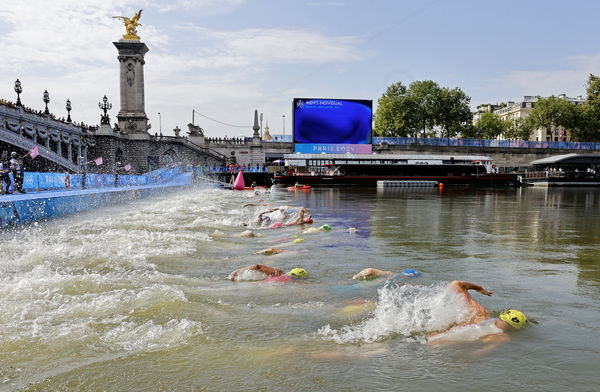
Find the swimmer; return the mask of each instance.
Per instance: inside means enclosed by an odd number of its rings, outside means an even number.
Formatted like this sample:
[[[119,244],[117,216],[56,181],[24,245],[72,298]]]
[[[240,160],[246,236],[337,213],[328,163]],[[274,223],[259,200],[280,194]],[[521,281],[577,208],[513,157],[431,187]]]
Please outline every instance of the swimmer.
[[[272,247],[270,248],[264,249],[260,251],[254,253],[254,254],[259,255],[264,255],[268,256],[276,254],[279,254],[285,251],[283,249],[273,248]]]
[[[310,212],[304,207],[302,207],[297,218],[294,220],[285,224],[288,226],[299,224],[311,224],[313,221]]]
[[[510,340],[506,332],[514,331],[525,327],[528,323],[527,318],[521,311],[513,309],[506,310],[501,313],[498,318],[491,318],[487,309],[472,298],[468,291],[473,290],[490,297],[493,293],[476,284],[463,281],[454,281],[450,283],[450,288],[457,293],[463,296],[472,312],[471,318],[466,322],[460,325],[455,326],[446,331],[440,333],[427,335],[427,340],[429,345],[434,345],[451,342],[457,342],[478,341],[490,344],[489,349]]]
[[[283,221],[288,220],[294,212],[294,209],[288,206],[280,206],[282,207],[271,208],[264,210],[258,215],[257,222],[260,226],[266,223],[268,226],[272,220],[278,221],[269,226],[274,228],[283,226],[284,225]],[[296,218],[284,224],[287,226],[295,225],[297,224],[312,223],[312,219],[309,211],[305,207],[301,207]],[[281,223],[278,225],[275,223]]]
[[[301,231],[300,234],[312,233],[316,232],[327,231],[325,232],[331,231],[331,226],[327,224],[325,224],[319,227],[312,227]]]
[[[351,227],[350,227],[346,230],[350,233],[353,234],[357,232],[358,231],[359,231],[358,229]]]
[[[420,276],[421,272],[411,269],[406,269],[400,273],[396,273],[391,271],[385,271],[373,268],[366,268],[361,271],[352,277],[352,279],[357,280],[368,280],[385,277],[390,278],[397,276],[395,275],[402,276],[413,277]]]
[[[272,276],[261,281],[261,283],[286,283],[298,279],[303,279],[308,278],[308,272],[302,268],[294,268],[284,275]]]
[[[247,271],[255,271],[260,272],[268,276],[266,279],[262,280],[262,282],[270,282],[279,283],[288,282],[294,279],[302,279],[308,277],[308,272],[301,268],[294,268],[284,275],[284,271],[278,268],[266,266],[266,265],[255,264],[232,271],[228,277],[229,280],[234,281],[239,277],[240,273]]]
[[[265,265],[256,264],[237,269],[229,274],[228,279],[232,281],[236,281],[241,272],[248,271],[255,271],[260,272],[270,277],[282,275],[284,271],[278,268],[270,267]]]
[[[240,233],[240,237],[247,237],[251,238],[259,236],[257,234],[249,230],[245,230],[244,232]]]

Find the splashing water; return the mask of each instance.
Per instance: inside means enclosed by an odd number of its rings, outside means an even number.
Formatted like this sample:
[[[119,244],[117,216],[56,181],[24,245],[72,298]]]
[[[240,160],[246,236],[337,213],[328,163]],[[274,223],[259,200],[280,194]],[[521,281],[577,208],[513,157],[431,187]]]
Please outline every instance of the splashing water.
[[[375,308],[366,319],[357,324],[347,325],[335,330],[328,324],[317,331],[324,337],[340,344],[349,343],[372,343],[396,335],[409,336],[423,334],[429,332],[444,330],[456,323],[464,322],[470,317],[471,312],[463,297],[451,290],[447,284],[436,284],[428,286],[387,284],[378,290],[378,300]]]

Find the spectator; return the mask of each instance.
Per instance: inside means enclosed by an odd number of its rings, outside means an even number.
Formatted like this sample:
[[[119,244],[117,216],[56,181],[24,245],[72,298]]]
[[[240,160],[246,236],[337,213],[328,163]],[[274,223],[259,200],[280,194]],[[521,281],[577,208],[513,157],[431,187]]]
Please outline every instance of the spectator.
[[[14,183],[14,190],[18,193],[27,193],[22,189],[24,176],[23,163],[23,157],[18,157],[16,152],[11,152],[10,167],[13,175]]]
[[[13,193],[10,190],[11,182],[9,174],[10,172],[10,162],[3,159],[0,163],[0,190],[2,194],[9,194]]]

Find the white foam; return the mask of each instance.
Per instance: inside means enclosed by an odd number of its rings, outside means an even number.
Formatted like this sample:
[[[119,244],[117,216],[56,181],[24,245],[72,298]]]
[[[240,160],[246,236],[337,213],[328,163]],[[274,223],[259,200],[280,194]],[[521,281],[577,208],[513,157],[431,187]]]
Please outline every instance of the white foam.
[[[397,335],[407,336],[445,329],[457,322],[465,320],[470,316],[470,310],[463,297],[450,290],[448,284],[439,284],[428,286],[388,284],[378,290],[379,297],[374,310],[362,321],[357,324],[346,325],[337,329],[327,325],[319,329],[318,333],[324,337],[340,344],[347,343],[371,343]]]
[[[268,275],[262,272],[254,270],[246,270],[239,272],[236,278],[237,281],[257,281],[265,279],[269,276]]]

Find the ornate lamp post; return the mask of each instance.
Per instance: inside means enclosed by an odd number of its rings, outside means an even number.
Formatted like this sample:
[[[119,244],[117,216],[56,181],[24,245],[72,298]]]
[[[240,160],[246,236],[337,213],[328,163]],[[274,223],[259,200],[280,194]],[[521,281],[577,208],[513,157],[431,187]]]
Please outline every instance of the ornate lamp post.
[[[70,112],[72,109],[71,103],[69,99],[67,99],[66,104],[66,109],[68,113],[67,122],[71,122]]]
[[[285,139],[285,113],[283,116],[283,139]]]
[[[158,112],[159,120],[159,129],[160,135],[162,138],[162,119],[161,114],[162,113]]]
[[[14,89],[14,90],[17,94],[17,97],[16,106],[19,107],[21,106],[20,95],[21,92],[22,94],[22,88],[21,83],[18,78],[15,82]]]
[[[45,109],[44,113],[45,115],[49,115],[50,114],[47,106],[50,101],[49,93],[46,89],[43,94],[43,101],[45,104]]]
[[[107,111],[112,109],[112,103],[109,102],[107,97],[105,94],[101,102],[99,102],[99,108],[103,110],[104,114],[101,117],[101,124],[105,124],[108,125],[110,124],[110,120]]]

